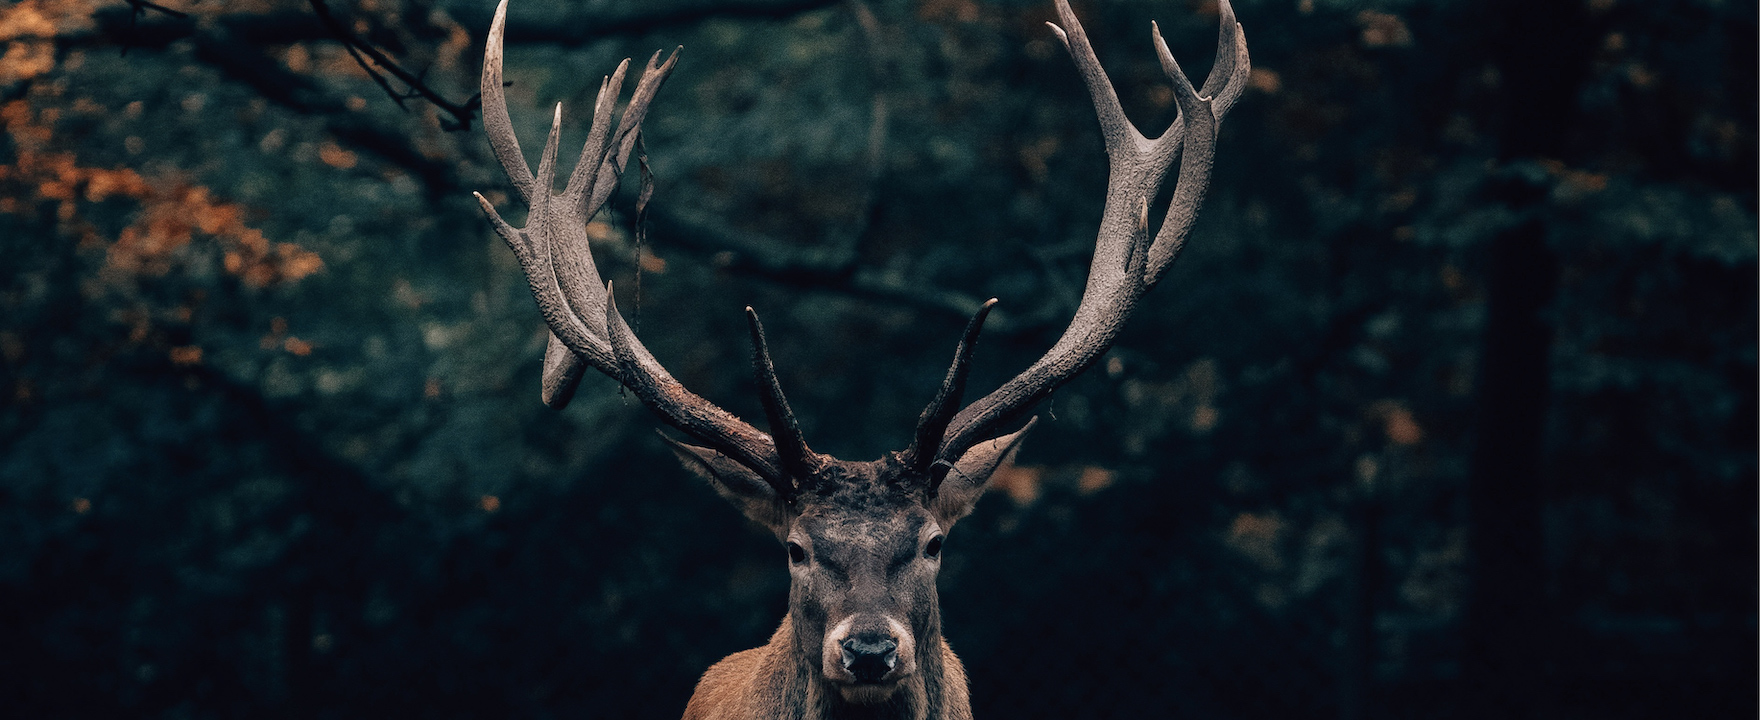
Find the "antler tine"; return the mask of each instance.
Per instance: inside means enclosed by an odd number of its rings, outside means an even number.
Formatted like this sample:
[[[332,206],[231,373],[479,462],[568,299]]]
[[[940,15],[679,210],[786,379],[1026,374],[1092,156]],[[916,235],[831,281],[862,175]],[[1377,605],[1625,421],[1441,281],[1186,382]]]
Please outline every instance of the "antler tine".
[[[604,158],[586,201],[589,208],[598,208],[609,198],[628,162],[640,132],[640,127],[658,91],[675,66],[682,46],[673,51],[662,64],[658,62],[660,55],[658,50],[649,60],[618,125],[609,153]]]
[[[611,76],[603,78],[595,100],[591,125],[587,139],[563,194],[576,202],[584,195],[585,189],[592,185],[608,147],[610,124],[617,100],[621,93],[629,63],[627,57],[617,67]]]
[[[905,463],[920,472],[928,469],[933,462],[944,433],[959,408],[970,369],[970,361],[978,336],[989,313],[998,302],[997,298],[992,298],[981,305],[970,320],[957,347],[952,363],[938,392],[921,414],[912,443],[905,453]]]
[[[508,113],[503,85],[504,38],[508,0],[501,0],[496,11],[485,49],[484,66],[480,86],[481,103],[485,130],[495,156],[522,200],[530,201],[535,181],[523,155]]]
[[[1178,252],[1204,194],[1212,162],[1219,111],[1238,97],[1250,67],[1241,29],[1227,0],[1222,0],[1217,65],[1203,95],[1194,90],[1165,45],[1157,27],[1152,27],[1152,39],[1180,106],[1180,116],[1164,135],[1147,141],[1125,117],[1108,78],[1067,0],[1056,0],[1057,11],[1063,26],[1050,26],[1069,52],[1089,91],[1105,138],[1110,168],[1107,193],[1088,282],[1072,322],[1049,351],[1019,375],[955,415],[941,439],[934,462],[953,461],[999,425],[1011,421],[1093,363],[1110,347],[1139,297],[1160,278]],[[1167,217],[1152,243],[1148,239],[1147,204],[1156,195],[1176,156],[1181,158],[1181,169]]]
[[[771,438],[699,396],[687,390],[665,370],[638,339],[617,310],[613,293],[608,285],[605,312],[611,341],[621,373],[618,378],[622,384],[632,390],[642,402],[679,430],[706,443],[762,476],[785,499],[791,499],[796,491],[780,461],[780,457]]]
[[[1119,150],[1138,150],[1146,140],[1130,121],[1123,111],[1120,102],[1107,74],[1095,54],[1082,26],[1066,0],[1057,0],[1056,9],[1062,26],[1047,21],[1047,24],[1072,57],[1090,93],[1097,112],[1108,152],[1113,155]]]
[[[539,167],[535,175],[535,181],[529,207],[528,228],[533,224],[530,215],[545,216],[554,200],[553,189],[555,178],[555,169],[559,147],[562,113],[562,105],[559,101],[554,107],[552,123],[545,145],[541,154]]]
[[[1154,44],[1164,72],[1172,82],[1182,124],[1182,148],[1179,174],[1166,217],[1151,246],[1148,257],[1148,274],[1144,282],[1147,287],[1152,287],[1168,269],[1182,247],[1206,191],[1213,160],[1218,120],[1212,112],[1210,99],[1200,96],[1178,65],[1157,29],[1154,35]],[[1232,53],[1219,52],[1218,57],[1232,57]]]
[[[489,201],[479,193],[473,194],[492,226],[514,252],[520,263],[541,313],[555,338],[573,352],[603,371],[616,365],[608,342],[592,333],[579,316],[571,312],[560,288],[550,258],[550,243],[546,232],[529,220],[527,229],[516,229],[502,219]],[[554,394],[544,400],[555,408]],[[570,389],[560,393],[565,404]]]
[[[1151,247],[1145,286],[1153,287],[1168,270],[1182,248],[1208,187],[1219,126],[1223,116],[1243,91],[1250,72],[1250,61],[1245,46],[1244,33],[1228,1],[1220,2],[1220,25],[1216,62],[1201,91],[1194,91],[1158,32],[1155,36],[1156,49],[1164,71],[1172,81],[1184,124],[1182,157],[1177,182],[1167,215]]]
[[[1244,38],[1244,30],[1237,20],[1231,4],[1226,0],[1222,0],[1219,7],[1220,17],[1217,54],[1211,71],[1200,93],[1205,98],[1212,100],[1212,111],[1219,122],[1244,90],[1250,74],[1250,63]]]
[[[819,463],[817,454],[808,447],[780,385],[770,356],[764,331],[760,320],[754,309],[748,305],[746,312],[749,323],[753,353],[753,366],[774,443],[782,465],[796,483],[802,483],[808,480]]]

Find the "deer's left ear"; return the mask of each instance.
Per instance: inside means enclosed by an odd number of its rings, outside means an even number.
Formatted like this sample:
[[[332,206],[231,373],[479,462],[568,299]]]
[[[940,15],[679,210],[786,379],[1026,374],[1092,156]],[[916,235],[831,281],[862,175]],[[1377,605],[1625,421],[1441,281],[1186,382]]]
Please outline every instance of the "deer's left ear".
[[[754,471],[713,449],[687,444],[673,439],[662,433],[661,437],[666,440],[686,468],[709,482],[716,492],[740,510],[746,517],[764,526],[780,539],[786,538],[792,518],[792,513],[770,484]]]
[[[935,499],[930,502],[930,509],[945,532],[955,522],[970,513],[986,488],[993,473],[1011,458],[1028,432],[1033,428],[1037,421],[1035,416],[1019,431],[979,443],[965,452],[948,472]]]

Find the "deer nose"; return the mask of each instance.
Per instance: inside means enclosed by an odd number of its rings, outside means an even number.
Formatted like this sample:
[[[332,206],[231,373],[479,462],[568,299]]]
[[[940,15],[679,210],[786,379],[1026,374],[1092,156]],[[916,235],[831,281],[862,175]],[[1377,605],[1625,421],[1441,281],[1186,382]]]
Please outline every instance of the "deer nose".
[[[842,642],[842,664],[859,683],[869,683],[876,682],[889,673],[897,664],[897,642],[891,637],[875,634],[853,637]]]

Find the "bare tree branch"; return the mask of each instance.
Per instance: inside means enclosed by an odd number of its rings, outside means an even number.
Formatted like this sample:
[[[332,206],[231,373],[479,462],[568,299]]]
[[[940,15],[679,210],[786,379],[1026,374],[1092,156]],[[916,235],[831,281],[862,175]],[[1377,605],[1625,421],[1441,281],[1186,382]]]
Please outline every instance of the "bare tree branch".
[[[613,11],[565,11],[560,15],[549,11],[540,21],[513,17],[508,18],[509,34],[519,36],[518,44],[550,44],[570,47],[583,45],[605,37],[643,33],[670,27],[689,27],[711,19],[784,20],[805,13],[837,5],[841,0],[697,0],[693,2],[659,3],[631,3],[626,6],[638,9],[621,13]],[[488,4],[482,4],[474,12],[461,9],[453,15],[470,26],[487,26],[489,19]]]
[[[469,130],[479,108],[481,98],[475,95],[462,102],[452,102],[370,43],[356,36],[347,23],[333,13],[326,0],[308,0],[318,22],[302,15],[283,13],[218,17],[216,24],[228,29],[236,40],[251,43],[287,43],[332,38],[341,42],[358,64],[399,106],[408,109],[404,100],[420,98],[434,105],[450,117],[441,121],[444,129],[451,131]],[[577,46],[605,37],[650,31],[658,27],[688,25],[719,17],[780,19],[834,5],[839,0],[745,0],[725,3],[720,0],[617,15],[594,14],[565,21],[550,18],[542,22],[509,21],[509,26],[519,43]],[[94,29],[57,36],[57,41],[64,46],[84,44],[106,35],[122,46],[124,55],[133,47],[161,47],[179,39],[196,38],[209,31],[183,13],[148,0],[124,0],[130,7],[125,11],[104,10],[94,13]],[[140,22],[148,10],[164,15],[166,20]],[[394,88],[385,75],[395,78],[409,89],[403,93]],[[465,21],[488,20],[465,14]]]
[[[635,12],[575,11],[562,18],[551,16],[541,19],[509,18],[510,46],[554,45],[574,48],[609,37],[644,33],[666,28],[687,27],[712,19],[787,20],[793,16],[834,6],[841,0],[719,0],[682,7],[658,8],[639,3]],[[225,27],[241,40],[271,45],[333,38],[333,32],[307,12],[231,13],[213,18],[214,23]],[[164,17],[145,16],[140,20],[136,47],[161,47],[199,34],[203,29],[180,12]],[[112,8],[94,12],[95,26],[58,35],[58,43],[80,45],[122,38],[129,28],[132,9]],[[461,8],[452,15],[467,27],[488,26],[489,12],[478,12]]]
[[[451,163],[435,161],[413,146],[407,133],[393,131],[379,126],[361,114],[349,111],[345,100],[314,82],[311,78],[295,73],[263,54],[257,44],[237,39],[223,27],[213,27],[193,35],[196,57],[229,77],[254,89],[265,99],[298,112],[324,118],[324,130],[347,144],[405,170],[421,180],[431,199],[459,192],[461,184]]]
[[[133,32],[138,23],[139,18],[149,10],[157,12],[176,19],[187,19],[186,14],[146,0],[125,0],[130,6],[130,30],[124,38],[122,44],[121,55],[126,56],[130,46],[129,39],[133,36]]]
[[[779,284],[844,294],[965,319],[982,304],[983,298],[913,282],[904,282],[879,271],[859,267],[856,247],[873,212],[876,185],[883,172],[890,122],[885,93],[890,77],[879,23],[864,4],[847,0],[747,0],[632,15],[594,23],[524,23],[509,17],[510,28],[519,28],[515,43],[579,45],[600,37],[697,22],[714,17],[782,18],[846,2],[862,28],[876,94],[863,169],[868,185],[851,228],[827,246],[803,250],[762,235],[739,231],[716,219],[662,206],[648,206],[646,216],[660,237],[679,241],[675,247],[696,256],[697,261]],[[422,182],[430,198],[441,198],[462,191],[454,164],[432,160],[409,143],[407,134],[387,129],[348,109],[343,97],[263,54],[262,45],[337,39],[366,55],[356,59],[399,104],[413,96],[397,93],[382,74],[362,60],[371,59],[399,80],[419,80],[356,36],[321,0],[307,0],[322,14],[279,13],[223,16],[200,26],[176,10],[132,28],[133,11],[119,9],[96,12],[94,29],[60,35],[56,42],[64,48],[133,39],[134,47],[163,47],[179,40],[192,40],[199,59],[258,92],[264,99],[302,113],[326,118],[324,129],[343,144],[405,170]],[[987,326],[993,336],[1039,332],[1055,325],[1054,306],[994,313]],[[474,116],[481,99],[474,97],[464,105],[447,103],[435,93],[437,107],[470,108],[467,116],[448,111],[461,125]],[[155,13],[161,7],[144,0]]]
[[[428,86],[418,77],[410,73],[372,45],[355,36],[348,26],[332,14],[326,0],[308,0],[321,23],[341,42],[358,64],[400,107],[407,110],[404,100],[417,97],[424,99],[451,116],[452,120],[441,120],[442,128],[449,131],[468,131],[481,103],[480,95],[474,95],[462,103],[453,103]],[[409,88],[407,93],[399,94],[375,65],[395,77]],[[369,65],[363,54],[373,61]]]

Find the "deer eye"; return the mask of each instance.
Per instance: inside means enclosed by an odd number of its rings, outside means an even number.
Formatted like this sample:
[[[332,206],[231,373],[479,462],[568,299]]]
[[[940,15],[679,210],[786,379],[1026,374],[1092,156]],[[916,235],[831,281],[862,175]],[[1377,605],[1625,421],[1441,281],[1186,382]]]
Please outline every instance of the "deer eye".
[[[923,552],[924,557],[932,559],[938,557],[944,543],[944,537],[939,534],[928,541]]]
[[[805,550],[799,545],[793,542],[788,542],[786,545],[788,554],[791,562],[797,564],[803,563],[808,559]]]

